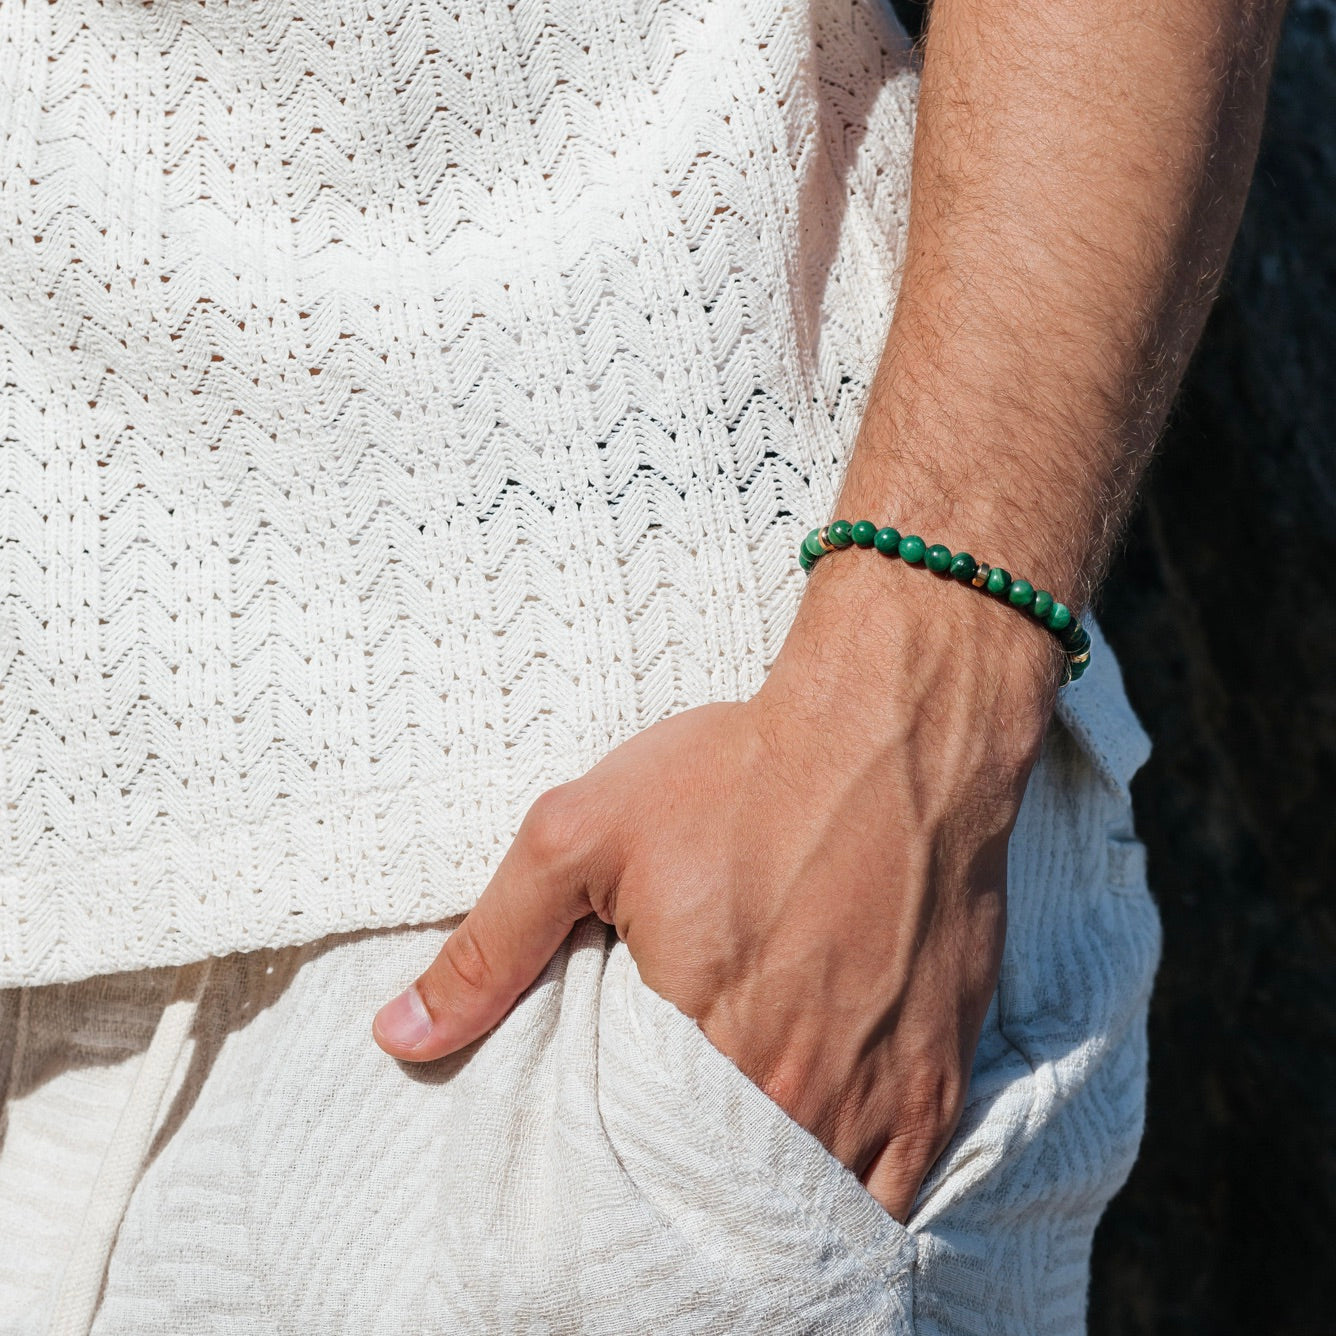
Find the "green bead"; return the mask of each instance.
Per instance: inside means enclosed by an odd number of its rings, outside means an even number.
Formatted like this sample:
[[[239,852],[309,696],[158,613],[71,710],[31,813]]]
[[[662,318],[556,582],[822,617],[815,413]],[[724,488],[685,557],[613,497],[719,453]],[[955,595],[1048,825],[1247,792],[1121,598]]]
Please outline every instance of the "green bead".
[[[1011,583],[1011,576],[1004,568],[994,567],[990,571],[984,587],[989,594],[1000,596],[1005,594]]]
[[[814,530],[804,539],[801,550],[814,560],[822,556],[825,550],[821,545],[819,539],[819,530]]]
[[[1077,663],[1069,664],[1069,668],[1071,676],[1070,680],[1075,681],[1083,676],[1089,664],[1089,660]]]
[[[898,552],[898,546],[901,540],[901,536],[898,530],[893,527],[886,527],[877,531],[874,542],[877,551],[888,556],[895,556]]]
[[[852,526],[848,521],[838,520],[829,525],[827,529],[827,538],[833,547],[842,549],[851,545],[853,541]]]
[[[807,555],[805,551],[800,550],[799,559],[799,563],[801,568],[805,574],[810,574],[812,568],[814,564],[814,560]]]
[[[898,546],[899,556],[908,563],[914,564],[923,560],[926,549],[926,545],[921,537],[914,535],[909,535],[900,539]]]
[[[1048,591],[1039,589],[1035,594],[1031,610],[1034,616],[1038,619],[1046,618],[1054,603],[1053,595]]]
[[[876,531],[876,527],[871,521],[863,520],[855,523],[852,527],[851,534],[854,544],[863,549],[873,547]]]
[[[951,564],[952,556],[950,549],[940,544],[934,544],[926,549],[923,560],[928,569],[936,573],[942,573],[948,570]]]
[[[1033,586],[1027,580],[1020,579],[1012,581],[1007,596],[1010,603],[1015,606],[1022,608],[1026,607],[1033,601],[1034,593]]]
[[[1046,621],[1047,626],[1054,631],[1060,631],[1066,628],[1072,621],[1072,615],[1069,608],[1061,602],[1055,602],[1048,614]]]
[[[955,555],[952,559],[949,566],[949,573],[955,578],[962,581],[972,581],[978,568],[976,561],[971,555],[964,551]]]

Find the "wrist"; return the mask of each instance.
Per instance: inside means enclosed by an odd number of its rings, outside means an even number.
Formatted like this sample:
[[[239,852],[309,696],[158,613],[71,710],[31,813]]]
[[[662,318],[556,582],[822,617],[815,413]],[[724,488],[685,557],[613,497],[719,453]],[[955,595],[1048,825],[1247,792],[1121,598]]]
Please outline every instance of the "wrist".
[[[1080,506],[1057,498],[1026,469],[1003,462],[997,469],[962,468],[959,452],[925,452],[948,460],[947,465],[908,463],[902,453],[861,443],[829,516],[813,519],[813,526],[838,518],[870,520],[922,538],[926,544],[944,544],[954,553],[968,552],[976,559],[1048,591],[1078,616],[1089,597],[1092,583],[1087,525],[1078,514]]]
[[[868,550],[850,549],[824,557],[812,572],[788,634],[762,691],[770,699],[780,699],[850,745],[884,747],[893,752],[919,731],[925,718],[947,730],[956,728],[988,731],[998,758],[1028,773],[1053,709],[1065,659],[1056,638],[1033,619],[975,590]]]

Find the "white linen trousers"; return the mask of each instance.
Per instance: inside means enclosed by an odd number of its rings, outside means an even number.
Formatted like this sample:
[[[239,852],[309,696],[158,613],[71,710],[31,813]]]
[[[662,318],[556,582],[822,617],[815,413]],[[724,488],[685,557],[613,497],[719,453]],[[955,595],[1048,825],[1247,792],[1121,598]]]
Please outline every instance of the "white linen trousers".
[[[396,1064],[372,1044],[373,1012],[433,959],[451,925],[362,931],[282,949],[1,992],[0,1333],[19,1334],[370,1333],[1077,1333],[1084,1329],[1091,1238],[1102,1209],[1127,1176],[1141,1135],[1146,1073],[1145,1016],[1161,938],[1126,786],[1149,746],[1124,697],[1117,666],[1096,625],[1094,667],[1050,727],[1009,848],[1009,926],[999,986],[984,1025],[962,1122],[902,1228],[835,1159],[712,1046],[694,1023],[642,984],[628,952],[600,923],[584,922],[500,1027],[460,1055],[423,1068]]]

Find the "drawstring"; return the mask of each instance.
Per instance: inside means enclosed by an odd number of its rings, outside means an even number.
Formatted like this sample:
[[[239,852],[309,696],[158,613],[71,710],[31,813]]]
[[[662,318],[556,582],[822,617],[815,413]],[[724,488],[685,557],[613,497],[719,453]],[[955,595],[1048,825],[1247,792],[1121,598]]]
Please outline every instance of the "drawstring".
[[[210,959],[180,968],[177,974],[172,996],[162,1012],[102,1162],[56,1300],[49,1336],[87,1336],[97,1307],[110,1253],[152,1140],[162,1102],[192,1026],[210,973]]]

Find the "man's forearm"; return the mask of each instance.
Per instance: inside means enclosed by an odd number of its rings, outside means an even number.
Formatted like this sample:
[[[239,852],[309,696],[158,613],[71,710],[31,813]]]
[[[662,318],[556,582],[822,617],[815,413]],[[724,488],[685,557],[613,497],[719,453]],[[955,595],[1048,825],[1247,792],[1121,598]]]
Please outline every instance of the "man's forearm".
[[[1080,607],[1098,582],[1220,281],[1251,178],[1282,7],[1280,0],[1044,0],[935,0],[926,39],[915,145],[906,261],[895,316],[842,493],[840,510],[895,522],[1012,568]]]

